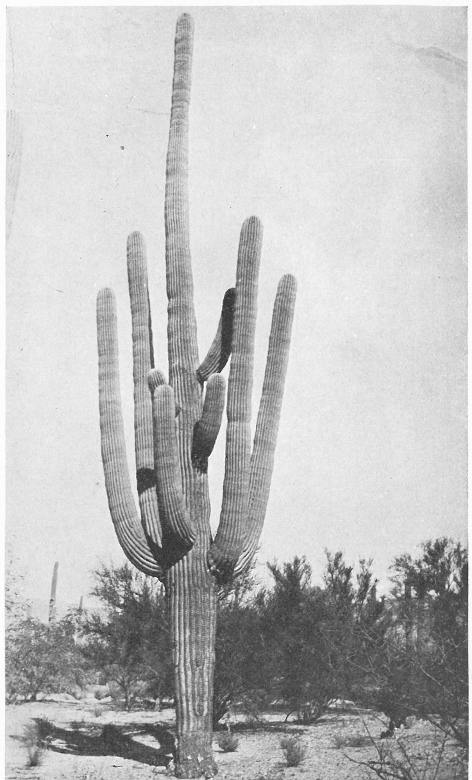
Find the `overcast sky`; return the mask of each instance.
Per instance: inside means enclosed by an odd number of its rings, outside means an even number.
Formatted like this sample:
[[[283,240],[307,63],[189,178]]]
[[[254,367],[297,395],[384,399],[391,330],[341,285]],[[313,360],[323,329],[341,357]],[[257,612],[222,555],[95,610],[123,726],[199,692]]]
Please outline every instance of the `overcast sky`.
[[[204,354],[215,332],[223,291],[233,284],[240,224],[250,213],[259,215],[265,226],[259,298],[254,419],[262,380],[271,310],[278,278],[287,271],[297,275],[299,292],[276,462],[259,561],[307,555],[317,581],[324,565],[324,548],[344,551],[349,562],[372,556],[375,571],[385,583],[391,558],[436,535],[466,539],[465,341],[466,337],[466,9],[455,7],[226,7],[192,8],[195,32],[190,144],[191,239],[200,348]],[[21,162],[9,240],[7,280],[7,535],[17,565],[25,574],[25,595],[47,602],[54,560],[59,560],[59,601],[74,604],[91,589],[90,570],[100,561],[123,560],[108,513],[100,456],[94,298],[100,286],[112,285],[118,297],[123,401],[133,471],[133,433],[130,319],[126,277],[126,236],[141,229],[147,241],[158,365],[167,368],[163,201],[175,22],[180,10],[174,7],[40,7],[8,11],[8,108],[16,112],[9,140]],[[219,518],[225,436],[220,435],[209,469],[213,517]]]

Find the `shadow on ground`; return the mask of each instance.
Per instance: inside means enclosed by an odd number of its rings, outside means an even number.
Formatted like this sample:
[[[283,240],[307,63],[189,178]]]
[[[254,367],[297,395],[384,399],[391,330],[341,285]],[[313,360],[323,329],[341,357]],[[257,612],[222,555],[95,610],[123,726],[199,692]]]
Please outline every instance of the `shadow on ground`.
[[[59,753],[84,756],[105,756],[110,755],[132,760],[141,763],[153,766],[167,766],[173,757],[174,745],[174,736],[167,728],[158,725],[131,723],[121,726],[107,724],[102,727],[95,724],[80,723],[67,729],[54,726],[49,745],[50,750]],[[155,748],[135,738],[151,736],[158,742],[159,746]]]

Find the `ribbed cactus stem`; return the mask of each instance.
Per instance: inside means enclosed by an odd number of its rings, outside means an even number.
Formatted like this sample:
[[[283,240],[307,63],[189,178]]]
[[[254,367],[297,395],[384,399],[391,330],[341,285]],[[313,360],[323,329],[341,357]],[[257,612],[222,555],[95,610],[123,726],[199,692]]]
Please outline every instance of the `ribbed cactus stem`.
[[[208,559],[211,570],[226,579],[230,576],[242,549],[248,504],[250,453],[251,449],[251,404],[257,300],[257,286],[262,243],[262,225],[255,216],[245,221],[242,227],[238,254],[232,352],[228,389],[227,410],[226,456],[222,506],[219,524],[214,542],[211,546]]]
[[[192,446],[192,463],[198,470],[206,473],[208,463],[208,459],[213,449],[220,429],[225,401],[225,393],[226,385],[224,377],[219,374],[214,374],[209,379],[207,385],[203,409],[201,418],[196,424],[194,430]]]
[[[55,622],[57,615],[57,605],[56,601],[57,591],[58,569],[59,564],[57,560],[54,564],[53,571],[51,586],[50,598],[49,605],[49,625]]]
[[[159,507],[165,547],[170,545],[183,553],[191,548],[196,538],[196,531],[192,526],[182,490],[182,486],[177,447],[175,415],[175,405],[173,389],[168,385],[161,385],[155,390],[153,402],[154,428],[154,454]]]
[[[187,13],[179,17],[176,28],[174,60],[174,73],[169,138],[166,167],[165,212],[166,251],[166,269],[168,308],[168,333],[169,381],[177,389],[177,401],[181,403],[180,392],[175,379],[189,370],[195,370],[198,364],[197,331],[193,300],[193,284],[190,249],[188,191],[188,148],[189,114],[193,44],[193,21]]]
[[[285,379],[288,363],[291,333],[296,295],[296,280],[292,275],[286,275],[279,281],[273,312],[266,366],[251,458],[249,489],[249,501],[246,532],[243,550],[234,571],[235,577],[248,569],[256,551],[263,525],[268,501],[273,468],[278,429],[281,411]]]
[[[197,370],[197,376],[202,383],[208,380],[211,375],[217,372],[221,372],[225,366],[231,353],[232,344],[233,324],[235,297],[236,292],[235,288],[231,288],[226,291],[224,296],[221,314],[216,335],[205,358]]]
[[[162,541],[162,537],[155,486],[153,430],[152,404],[147,379],[149,372],[154,365],[151,318],[149,302],[148,282],[145,247],[144,241],[140,233],[136,232],[129,235],[127,243],[127,256],[128,280],[132,325],[134,398],[135,452],[137,486],[142,523],[147,537],[160,548]]]
[[[118,540],[129,560],[139,569],[145,573],[154,576],[162,577],[162,571],[148,545],[136,509],[130,483],[128,472],[120,393],[116,309],[113,292],[106,288],[99,292],[97,299],[97,338],[99,362],[99,402],[102,458],[109,509],[114,525]]]

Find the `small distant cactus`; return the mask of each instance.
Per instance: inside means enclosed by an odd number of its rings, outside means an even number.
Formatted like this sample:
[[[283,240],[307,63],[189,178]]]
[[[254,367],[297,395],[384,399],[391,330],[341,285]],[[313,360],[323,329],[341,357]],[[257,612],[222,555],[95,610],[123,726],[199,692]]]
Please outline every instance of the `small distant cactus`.
[[[56,601],[57,591],[58,569],[59,564],[57,560],[54,564],[51,584],[51,588],[49,606],[49,624],[55,623],[57,615],[57,608]]]

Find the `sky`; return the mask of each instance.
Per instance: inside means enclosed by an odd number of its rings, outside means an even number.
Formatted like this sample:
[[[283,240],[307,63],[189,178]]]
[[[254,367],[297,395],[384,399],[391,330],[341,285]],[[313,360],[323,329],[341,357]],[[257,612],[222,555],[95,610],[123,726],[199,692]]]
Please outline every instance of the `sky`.
[[[312,566],[314,582],[320,582],[326,550],[342,550],[349,564],[367,557],[385,589],[392,558],[437,535],[466,540],[466,11],[463,7],[365,6],[309,7],[192,7],[195,30],[190,138],[190,199],[191,243],[200,352],[203,357],[214,335],[224,291],[233,284],[240,227],[247,215],[258,214],[265,228],[259,293],[253,419],[257,412],[273,301],[278,279],[286,271],[296,274],[299,290],[273,480],[256,571],[264,578],[264,561],[305,555]],[[130,315],[126,275],[126,236],[135,229],[143,232],[147,246],[158,365],[167,369],[164,243],[164,179],[171,90],[174,30],[179,7],[16,7],[8,10],[7,50],[9,141],[17,166],[16,198],[10,197],[6,284],[6,468],[7,552],[23,579],[24,594],[44,617],[54,561],[59,560],[58,605],[75,604],[92,589],[91,572],[98,564],[123,561],[108,512],[100,454],[95,316],[96,291],[111,285],[118,298],[122,394],[131,474],[134,470]],[[208,465],[213,524],[218,520],[223,479],[224,441],[223,431]]]

